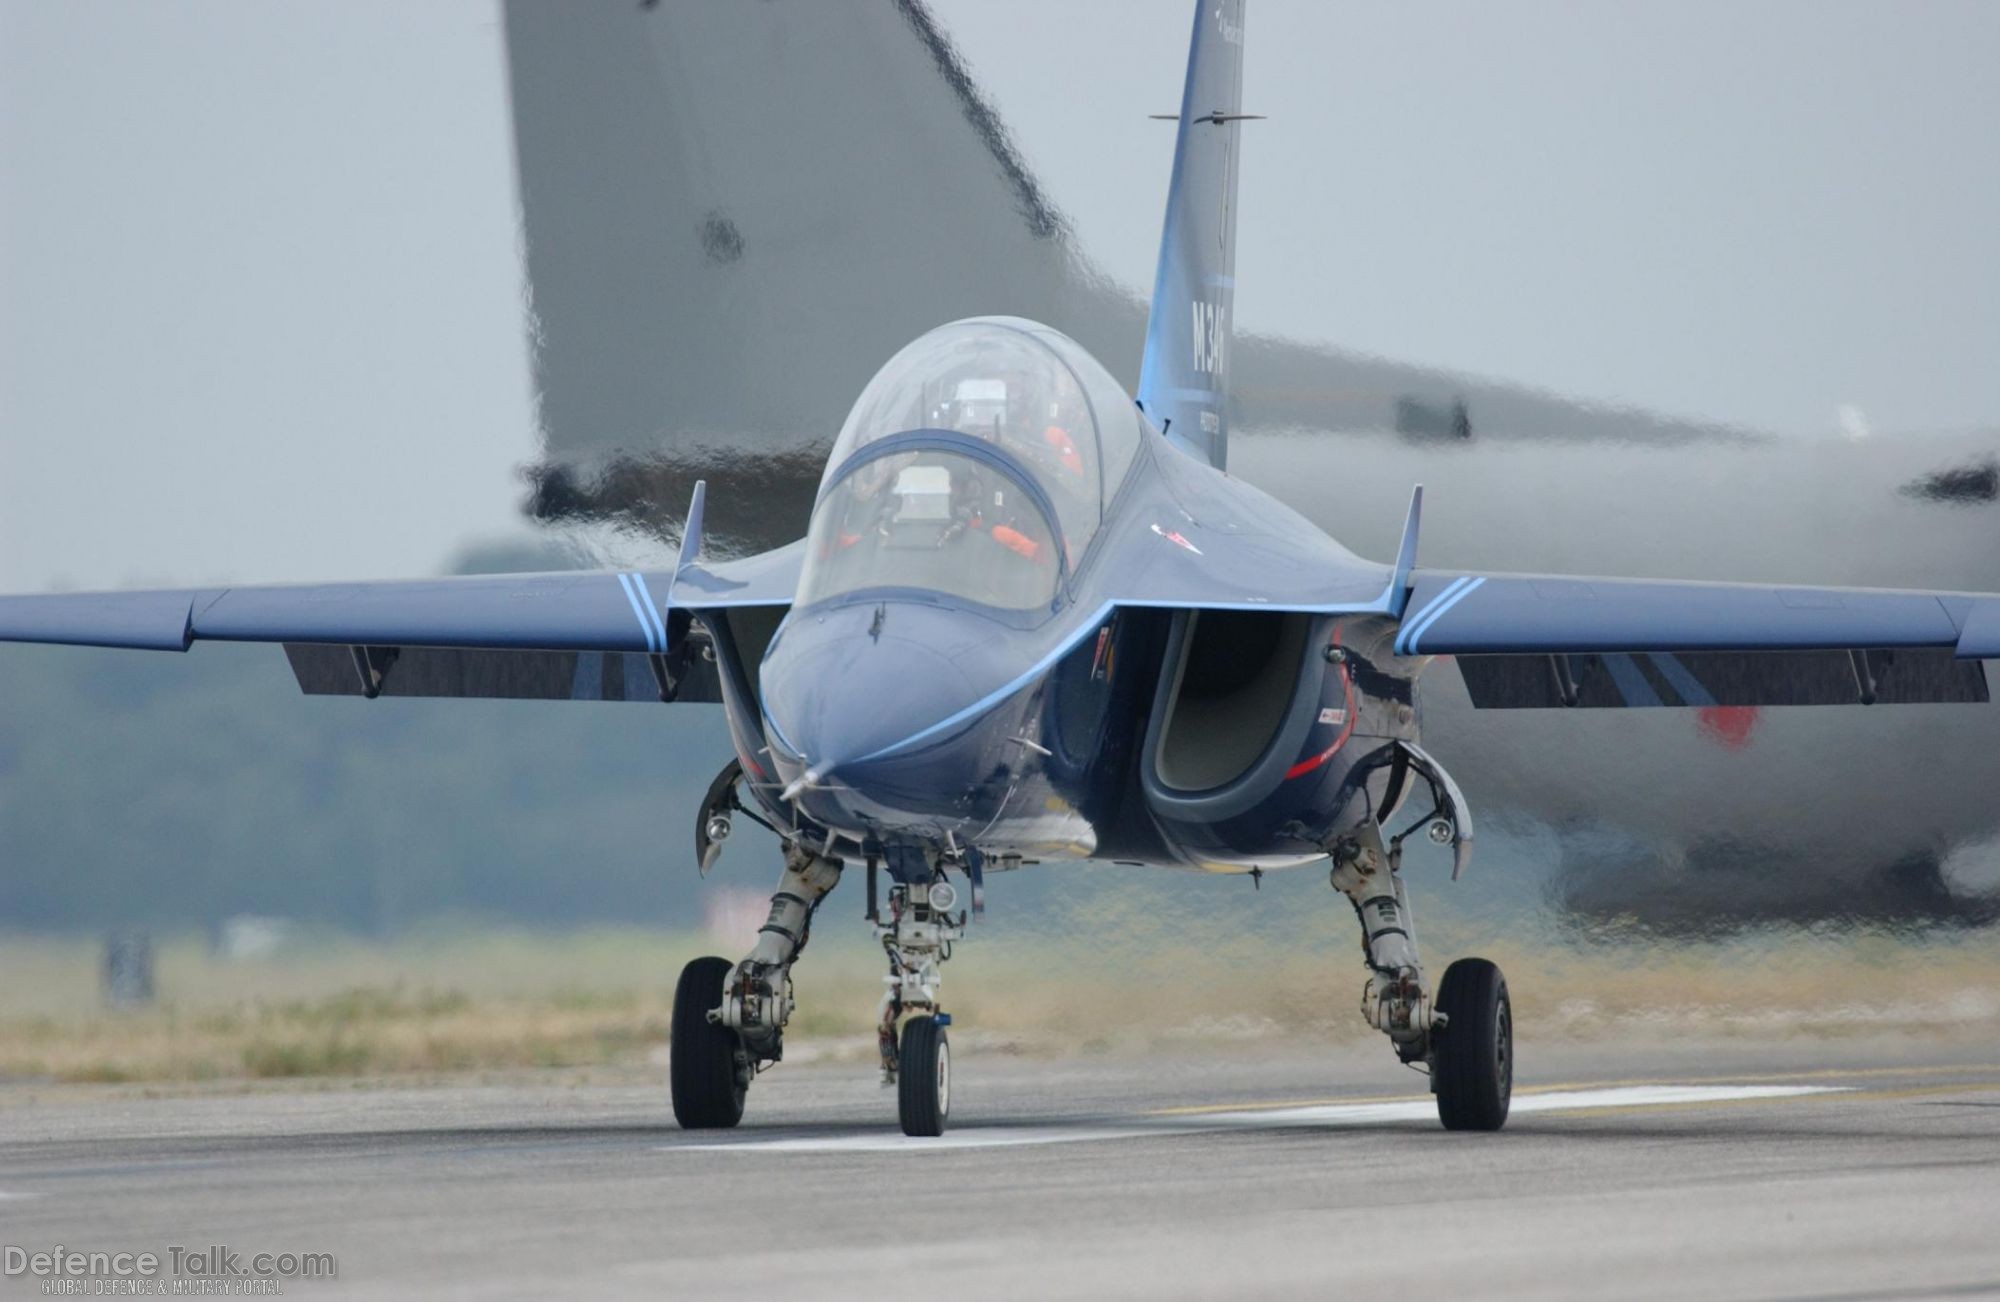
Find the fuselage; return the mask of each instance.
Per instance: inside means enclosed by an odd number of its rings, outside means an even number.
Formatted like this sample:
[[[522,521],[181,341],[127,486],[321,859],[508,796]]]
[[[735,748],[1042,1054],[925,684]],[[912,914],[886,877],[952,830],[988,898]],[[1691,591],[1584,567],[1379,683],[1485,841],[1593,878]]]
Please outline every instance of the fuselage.
[[[834,451],[816,506],[800,594],[751,674],[733,674],[732,729],[757,793],[774,811],[872,851],[903,847],[998,860],[1089,857],[1227,869],[1279,867],[1318,859],[1330,838],[1395,804],[1407,776],[1393,761],[1395,740],[1416,738],[1414,663],[1389,654],[1390,617],[1362,601],[1322,612],[1202,609],[1129,598],[1154,566],[1214,564],[1213,540],[1313,541],[1312,564],[1351,567],[1355,593],[1382,589],[1381,569],[1351,556],[1283,505],[1171,447],[1078,345],[1040,327],[1001,320],[944,327],[967,337],[900,367],[894,361],[856,406],[882,427],[851,421]],[[1051,384],[1084,399],[1069,412]],[[980,333],[1001,341],[997,356],[983,355]],[[1053,377],[1033,375],[1038,352]]]
[[[1366,821],[1371,808],[1387,813],[1400,793],[1389,743],[1417,736],[1412,682],[1382,660],[1379,616],[1308,617],[1271,652],[1286,655],[1282,700],[1233,746],[1248,762],[1204,772],[1197,758],[1175,769],[1164,757],[1177,637],[1185,637],[1185,613],[1138,609],[1077,613],[1052,659],[1019,630],[981,625],[981,616],[906,603],[850,605],[789,620],[764,663],[765,735],[778,781],[804,817],[863,845],[906,843],[940,851],[973,846],[991,858],[1094,858],[1229,870],[1291,866],[1320,859],[1329,839]],[[935,634],[930,643],[871,637],[867,630],[886,609],[886,622]],[[939,653],[940,645],[959,647],[955,663]]]

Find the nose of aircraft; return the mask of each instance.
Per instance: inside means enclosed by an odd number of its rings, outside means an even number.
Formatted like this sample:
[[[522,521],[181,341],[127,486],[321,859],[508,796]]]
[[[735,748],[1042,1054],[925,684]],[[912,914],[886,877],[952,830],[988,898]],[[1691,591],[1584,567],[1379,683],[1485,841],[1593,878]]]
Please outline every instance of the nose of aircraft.
[[[760,673],[764,711],[781,755],[781,769],[791,781],[807,771],[820,778],[861,764],[951,718],[976,701],[975,686],[954,656],[974,641],[962,614],[913,603],[864,603],[808,614],[787,624],[768,652]]]

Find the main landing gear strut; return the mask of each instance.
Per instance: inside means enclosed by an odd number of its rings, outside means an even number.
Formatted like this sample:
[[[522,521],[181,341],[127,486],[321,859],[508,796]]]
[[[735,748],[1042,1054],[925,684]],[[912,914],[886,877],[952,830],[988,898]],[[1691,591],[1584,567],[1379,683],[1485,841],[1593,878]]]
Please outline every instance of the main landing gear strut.
[[[1448,967],[1433,997],[1419,959],[1413,918],[1400,870],[1400,837],[1385,849],[1379,829],[1371,824],[1360,833],[1343,838],[1332,847],[1331,885],[1351,901],[1361,925],[1364,956],[1370,972],[1360,1003],[1364,1020],[1387,1035],[1402,1062],[1427,1068],[1443,1125],[1454,1130],[1497,1130],[1505,1123],[1510,1103],[1513,1061],[1511,1008],[1504,979],[1495,965],[1482,958],[1461,959]]]

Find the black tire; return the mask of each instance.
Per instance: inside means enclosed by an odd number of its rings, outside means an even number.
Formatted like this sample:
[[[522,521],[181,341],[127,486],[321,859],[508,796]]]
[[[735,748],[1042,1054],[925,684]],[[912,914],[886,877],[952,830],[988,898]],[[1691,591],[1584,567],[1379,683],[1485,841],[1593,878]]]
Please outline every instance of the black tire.
[[[1440,1120],[1448,1130],[1498,1131],[1504,1124],[1509,1112],[1514,1061],[1511,1009],[1506,983],[1497,965],[1480,958],[1466,958],[1449,965],[1440,985],[1435,1007],[1449,1020],[1434,1036],[1432,1073]]]
[[[921,1016],[910,1019],[901,1030],[898,1069],[899,1117],[904,1134],[915,1137],[938,1137],[944,1133],[950,1102],[950,1057],[946,1030],[933,1016]]]
[[[693,959],[683,970],[676,987],[670,1032],[670,1087],[674,1117],[684,1129],[724,1129],[736,1126],[742,1118],[747,1090],[747,1073],[738,1036],[728,1028],[710,1023],[706,1013],[719,1006],[733,963],[718,956]]]

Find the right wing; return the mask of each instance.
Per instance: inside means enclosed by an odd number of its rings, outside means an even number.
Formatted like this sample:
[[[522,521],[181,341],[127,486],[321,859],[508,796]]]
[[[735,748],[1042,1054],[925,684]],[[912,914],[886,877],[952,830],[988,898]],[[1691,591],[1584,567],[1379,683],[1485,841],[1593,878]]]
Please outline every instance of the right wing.
[[[0,597],[0,640],[185,652],[196,640],[474,648],[493,650],[609,650],[654,653],[666,651],[669,639],[663,612],[671,575],[628,573],[519,574],[395,581]]]
[[[282,643],[303,691],[322,694],[593,700],[719,700],[712,661],[698,653],[710,636],[702,623],[781,615],[795,588],[804,546],[797,544],[734,562],[703,563],[686,554],[674,571],[524,574],[378,582],[0,597],[0,641],[184,651],[198,641]],[[699,503],[690,513],[698,531]]]

